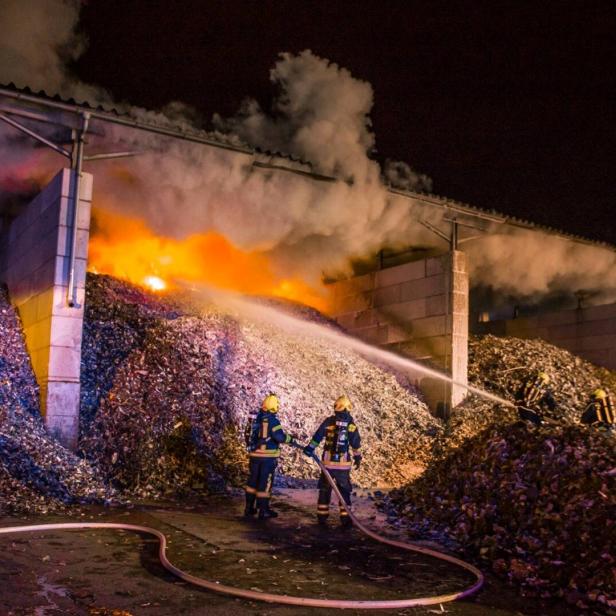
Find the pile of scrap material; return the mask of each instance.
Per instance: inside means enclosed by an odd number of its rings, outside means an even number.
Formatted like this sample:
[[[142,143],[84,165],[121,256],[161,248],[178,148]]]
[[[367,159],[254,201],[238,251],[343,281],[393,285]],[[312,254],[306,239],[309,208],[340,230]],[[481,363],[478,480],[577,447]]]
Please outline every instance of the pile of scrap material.
[[[88,277],[82,385],[87,426],[81,437],[81,448],[115,486],[142,496],[160,494],[228,481],[241,486],[247,463],[242,433],[249,414],[271,390],[279,396],[282,405],[278,415],[284,428],[306,444],[322,419],[331,413],[334,399],[344,392],[353,400],[353,414],[361,430],[366,463],[354,476],[359,485],[401,485],[424,469],[440,427],[416,391],[396,374],[375,366],[341,345],[283,331],[274,323],[256,323],[208,305],[197,313],[193,302],[170,302],[103,275]],[[285,477],[295,479],[315,478],[315,469],[297,449],[284,448],[279,469]],[[303,310],[299,316],[330,327],[322,316]],[[285,314],[298,311],[285,305]]]
[[[81,365],[81,409],[80,426],[82,434],[87,433],[91,422],[102,399],[106,397],[114,381],[115,373],[122,363],[132,351],[142,346],[148,329],[156,325],[159,319],[171,319],[179,315],[177,305],[152,295],[137,287],[125,284],[114,278],[107,276],[87,274],[86,296]]]
[[[10,305],[5,290],[0,289],[0,514],[17,513],[42,513],[62,509],[71,504],[103,501],[111,496],[110,492],[98,478],[90,465],[60,445],[45,429],[39,410],[39,391],[24,343],[23,334],[18,316]]]
[[[615,555],[610,551],[616,531],[616,457],[614,436],[583,426],[563,426],[536,429],[517,424],[496,426],[467,440],[442,461],[429,468],[418,480],[392,495],[394,503],[418,537],[436,531],[457,541],[466,552],[514,584],[520,585],[525,594],[544,598],[559,597],[582,608],[596,605],[616,607]]]
[[[591,392],[600,387],[608,389],[616,394],[616,373],[594,365],[565,350],[538,339],[527,340],[514,338],[501,338],[489,336],[472,338],[469,342],[469,380],[471,384],[496,394],[513,402],[517,391],[526,379],[540,371],[546,372],[551,378],[550,386],[557,405],[555,412],[544,410],[544,416],[551,422],[562,425],[576,425],[587,404]],[[517,420],[517,410],[472,396],[453,411],[444,433],[444,442],[439,443],[439,449],[445,452],[493,425],[507,425]]]
[[[392,496],[398,509],[417,535],[451,537],[471,555],[521,587],[525,593],[542,597],[562,597],[578,606],[603,604],[615,606],[614,556],[609,550],[616,528],[613,515],[616,502],[616,437],[578,423],[590,393],[599,386],[616,391],[616,375],[540,340],[524,340],[487,336],[470,342],[469,381],[513,402],[515,393],[524,380],[541,369],[551,376],[551,387],[558,406],[556,412],[548,415],[551,422],[539,428],[520,423],[515,409],[471,396],[454,410],[437,447],[434,462],[424,475]]]

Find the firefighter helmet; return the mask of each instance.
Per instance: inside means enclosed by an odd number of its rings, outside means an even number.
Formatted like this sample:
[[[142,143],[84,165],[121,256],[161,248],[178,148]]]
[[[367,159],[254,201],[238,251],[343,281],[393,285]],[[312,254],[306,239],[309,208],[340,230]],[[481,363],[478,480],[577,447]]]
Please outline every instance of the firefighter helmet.
[[[339,412],[347,410],[351,410],[352,406],[350,399],[346,395],[342,395],[335,400],[334,407],[335,411]]]
[[[550,383],[550,377],[546,372],[540,371],[538,371],[536,377],[537,379],[541,384],[546,385]]]
[[[607,393],[604,389],[598,388],[593,392],[592,397],[593,399],[598,400],[602,400],[607,398]]]
[[[270,392],[264,399],[261,406],[262,410],[272,412],[277,412],[279,408],[279,401],[278,397],[274,394]]]

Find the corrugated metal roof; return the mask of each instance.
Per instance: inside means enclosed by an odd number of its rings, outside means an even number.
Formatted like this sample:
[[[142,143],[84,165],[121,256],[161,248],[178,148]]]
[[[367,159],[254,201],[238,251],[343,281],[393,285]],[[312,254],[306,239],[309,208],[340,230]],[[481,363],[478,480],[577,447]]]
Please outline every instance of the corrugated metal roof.
[[[115,107],[101,105],[93,106],[86,101],[79,102],[73,98],[63,98],[58,93],[50,94],[43,90],[35,91],[26,86],[22,88],[16,86],[12,81],[7,84],[0,84],[0,89],[30,96],[34,96],[43,99],[73,106],[78,106],[87,110],[94,110],[107,113],[111,113],[119,116],[124,114],[120,113]]]
[[[591,239],[578,235],[569,233],[556,228],[501,213],[494,209],[483,209],[446,197],[430,193],[421,193],[390,188],[390,192],[426,202],[431,202],[436,205],[469,215],[499,223],[530,230],[534,230],[561,237],[568,240],[604,248],[616,251],[616,245],[607,242]]]
[[[336,181],[341,179],[318,174],[310,162],[284,152],[264,150],[251,147],[232,139],[226,140],[205,131],[188,131],[177,125],[158,123],[149,118],[147,122],[136,118],[129,113],[122,112],[112,106],[101,105],[93,106],[86,101],[80,103],[73,98],[63,98],[58,94],[51,95],[42,90],[34,93],[29,87],[19,88],[13,82],[6,85],[0,84],[0,96],[5,95],[14,99],[42,105],[51,104],[62,107],[65,111],[80,112],[87,111],[93,114],[97,119],[110,121],[144,130],[151,130],[173,137],[197,142],[254,156],[258,158],[269,157],[269,161],[261,161],[254,163],[258,166],[301,174],[320,181]],[[616,250],[616,246],[609,243],[590,239],[554,228],[504,214],[494,209],[483,209],[446,197],[430,193],[408,191],[389,187],[389,193],[409,198],[473,217],[498,223],[531,230],[541,231],[573,241],[605,248]],[[276,164],[274,158],[278,158],[296,167]]]

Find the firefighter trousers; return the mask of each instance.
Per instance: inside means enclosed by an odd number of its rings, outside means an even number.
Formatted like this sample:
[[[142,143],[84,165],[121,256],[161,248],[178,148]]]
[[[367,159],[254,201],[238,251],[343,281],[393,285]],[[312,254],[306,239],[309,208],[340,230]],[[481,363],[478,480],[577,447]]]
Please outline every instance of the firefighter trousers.
[[[255,457],[250,457],[249,466],[249,474],[245,490],[247,495],[255,495],[258,509],[268,509],[274,477],[278,459],[274,457],[265,457],[261,458]]]
[[[525,421],[528,421],[538,426],[542,424],[542,418],[540,414],[536,410],[520,405],[517,407],[519,418]]]
[[[350,479],[350,469],[334,469],[336,470],[327,469],[334,480],[343,497],[344,501],[349,505],[351,504],[351,499],[352,485]],[[322,472],[318,484],[319,493],[318,497],[317,514],[319,518],[326,518],[329,513],[329,506],[332,492],[332,488]],[[341,519],[349,515],[340,503],[339,508]]]

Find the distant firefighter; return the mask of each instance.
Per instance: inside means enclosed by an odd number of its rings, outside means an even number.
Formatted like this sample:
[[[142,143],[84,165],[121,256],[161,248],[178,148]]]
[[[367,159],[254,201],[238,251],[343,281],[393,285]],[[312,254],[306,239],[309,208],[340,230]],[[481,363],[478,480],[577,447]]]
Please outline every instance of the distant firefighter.
[[[581,417],[581,423],[590,425],[595,424],[600,428],[605,429],[614,429],[615,421],[615,407],[610,395],[606,390],[599,388],[592,393],[589,403]]]
[[[350,479],[350,473],[352,465],[358,470],[362,458],[360,452],[361,439],[358,428],[350,414],[351,402],[346,395],[342,395],[334,403],[334,414],[326,418],[321,424],[315,433],[310,443],[303,449],[306,455],[312,456],[324,437],[325,439],[322,461],[325,467],[330,473],[347,504],[351,505],[351,497],[352,487]],[[319,491],[317,517],[319,524],[325,524],[328,517],[332,489],[325,476],[322,472],[318,484]],[[351,526],[351,521],[344,507],[340,504],[340,517],[342,526]],[[352,460],[350,448],[353,452]]]
[[[278,517],[278,513],[270,508],[270,500],[275,471],[280,453],[280,445],[294,443],[294,438],[290,435],[285,433],[276,415],[279,408],[279,401],[276,395],[270,393],[263,401],[259,412],[251,416],[245,431],[245,438],[249,453],[249,474],[245,488],[246,505],[244,516],[254,516],[258,512],[259,519]]]
[[[547,408],[551,411],[556,410],[556,404],[552,394],[549,388],[550,378],[548,374],[542,371],[539,371],[525,382],[520,388],[516,395],[516,403],[519,416],[522,420],[528,421],[538,426],[542,424],[544,420],[542,413],[543,409]]]

